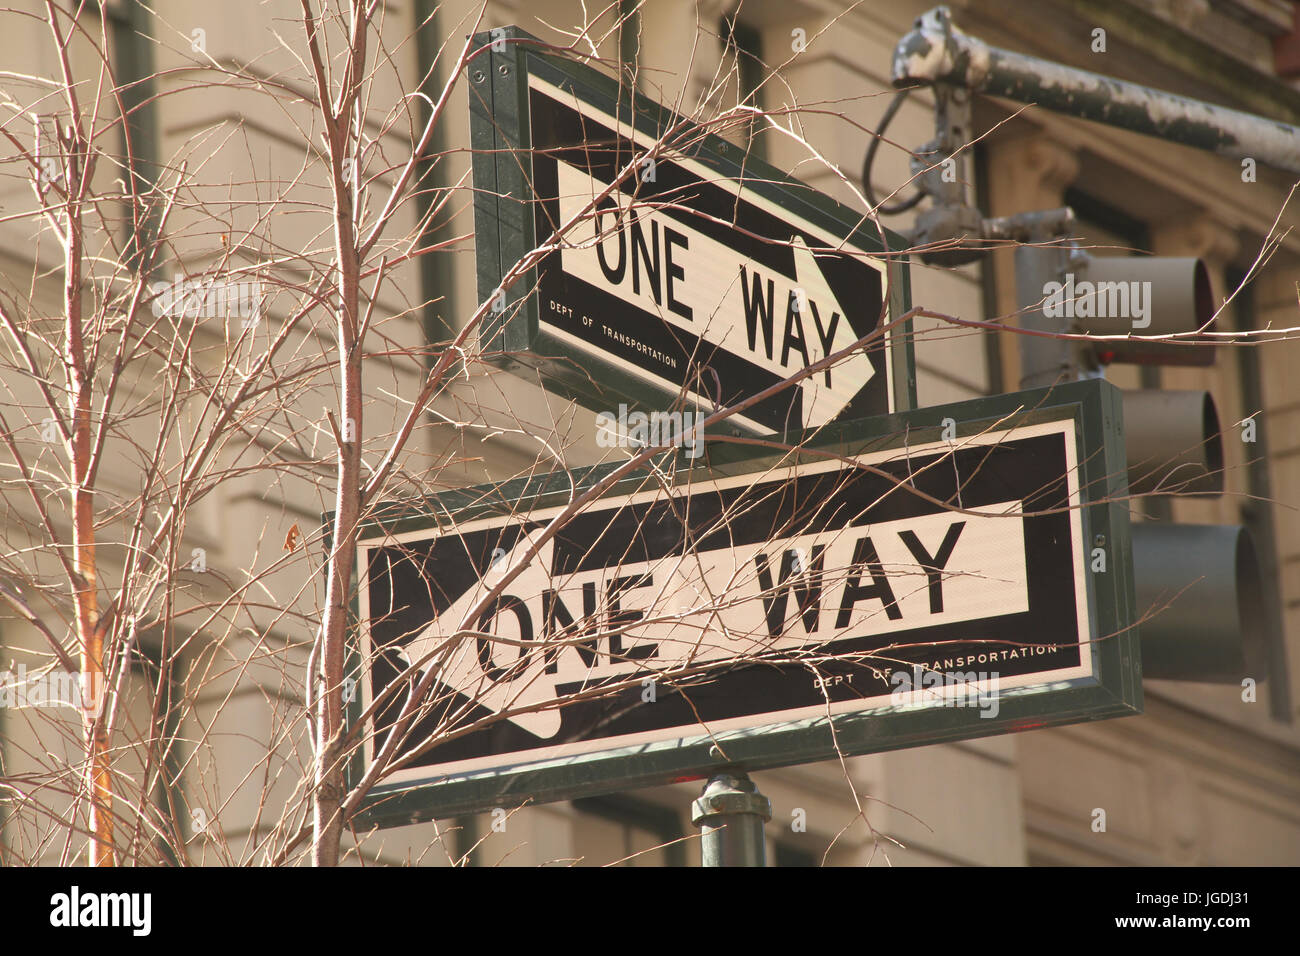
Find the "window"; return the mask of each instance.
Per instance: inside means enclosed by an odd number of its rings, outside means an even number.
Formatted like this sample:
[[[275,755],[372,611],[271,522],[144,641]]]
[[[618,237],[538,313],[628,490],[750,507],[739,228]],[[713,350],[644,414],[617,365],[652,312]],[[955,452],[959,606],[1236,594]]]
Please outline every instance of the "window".
[[[773,841],[771,849],[771,862],[774,867],[816,867],[821,865],[821,860],[818,855],[802,847],[781,841]]]
[[[159,178],[160,168],[156,113],[152,39],[149,35],[148,12],[141,3],[106,2],[101,4],[106,23],[109,47],[108,53],[122,108],[124,121],[121,130],[121,163],[131,205],[125,212],[123,224],[124,262],[137,271],[152,247],[158,231],[159,211],[150,198]]]
[[[620,860],[622,866],[686,866],[686,854],[681,816],[672,809],[638,799],[619,796],[577,799],[572,803],[581,816],[574,824],[575,856],[583,857],[582,865],[603,865]]]
[[[764,79],[765,67],[762,59],[761,36],[757,29],[731,17],[723,17],[720,32],[723,43],[725,57],[735,57],[738,88],[738,102],[763,110],[763,97],[761,87]],[[764,160],[766,155],[763,140],[757,136],[763,125],[757,118],[752,118],[743,132],[743,142],[752,155]]]
[[[1258,428],[1247,458],[1245,479],[1247,496],[1239,505],[1240,520],[1252,536],[1258,557],[1262,595],[1268,676],[1267,695],[1271,717],[1290,724],[1292,717],[1291,694],[1283,621],[1278,547],[1269,467],[1270,455],[1267,426]],[[1242,406],[1247,414],[1265,415],[1260,350],[1252,347],[1232,348],[1238,367]],[[1229,290],[1240,287],[1232,306],[1236,329],[1257,329],[1255,294],[1253,284],[1242,285],[1246,274],[1236,270],[1228,270],[1227,281]]]
[[[454,288],[455,280],[454,251],[449,249],[418,256],[425,342],[431,345],[452,338],[457,331]],[[447,140],[444,119],[433,131],[426,151],[418,159],[414,193],[419,221],[425,223],[419,246],[426,248],[451,239],[453,215],[445,212],[435,219],[430,215],[450,185],[444,157]],[[415,3],[417,60],[421,70],[420,90],[425,95],[417,100],[417,119],[423,127],[431,117],[430,103],[438,101],[444,80],[443,70],[430,68],[439,54],[441,36],[437,0],[419,0]],[[439,354],[431,348],[426,361],[431,369],[436,362]]]
[[[640,12],[641,0],[619,0],[618,8],[619,14],[619,24],[618,33],[620,57],[625,72],[635,78],[639,58],[641,21]]]
[[[150,745],[153,752],[142,761],[149,769],[152,784],[148,797],[155,809],[154,820],[166,831],[170,822],[174,822],[181,832],[172,832],[172,839],[185,843],[192,835],[193,818],[182,783],[186,756],[181,751],[180,740],[183,699],[182,686],[174,650],[168,667],[163,667],[163,651],[160,631],[154,630],[139,638],[131,653],[129,682],[127,692],[129,713],[125,721],[133,740]],[[160,858],[173,866],[182,862],[171,840],[156,834],[153,838],[154,848]],[[137,779],[146,780],[143,766]]]

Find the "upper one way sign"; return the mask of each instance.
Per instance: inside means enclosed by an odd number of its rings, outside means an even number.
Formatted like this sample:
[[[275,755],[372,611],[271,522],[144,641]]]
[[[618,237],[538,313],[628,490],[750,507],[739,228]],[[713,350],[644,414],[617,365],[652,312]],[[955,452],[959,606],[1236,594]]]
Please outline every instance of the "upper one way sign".
[[[708,411],[750,397],[869,334],[907,311],[906,241],[656,104],[633,96],[593,69],[537,52],[541,42],[511,27],[478,37],[490,51],[469,68],[479,290],[495,310],[483,333],[484,350],[508,368],[540,370],[548,387],[604,410],[631,399],[654,411],[682,405]],[[730,425],[751,433],[786,432],[915,407],[915,385],[907,330],[901,322],[865,350],[731,417]],[[502,276],[523,256],[575,221],[537,270],[502,293]]]

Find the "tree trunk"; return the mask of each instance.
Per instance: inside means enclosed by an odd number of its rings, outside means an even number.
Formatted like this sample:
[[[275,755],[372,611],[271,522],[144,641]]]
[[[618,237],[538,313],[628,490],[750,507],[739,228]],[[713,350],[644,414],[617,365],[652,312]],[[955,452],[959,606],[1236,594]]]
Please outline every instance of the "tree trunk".
[[[338,341],[342,421],[338,423],[337,486],[326,599],[320,637],[320,685],[317,699],[315,772],[316,794],[313,810],[314,845],[313,856],[316,866],[336,866],[343,823],[341,805],[344,794],[343,769],[336,746],[343,725],[341,687],[344,674],[349,594],[353,571],[362,486],[361,465],[361,351],[359,339],[359,264],[350,183],[344,180],[341,152],[348,147],[348,126],[346,120],[335,126],[330,150],[335,182],[335,235],[340,299],[338,309]]]
[[[103,636],[99,629],[95,543],[94,493],[89,481],[93,446],[91,420],[92,383],[83,340],[81,286],[82,226],[78,204],[69,198],[65,252],[65,331],[70,400],[69,458],[72,480],[74,593],[83,700],[100,700],[105,683],[103,668]],[[86,784],[90,799],[89,824],[91,839],[89,858],[90,866],[115,866],[112,808],[112,784],[107,757],[108,746],[102,711],[83,709],[83,727],[87,761]],[[70,190],[79,172],[74,151],[68,165]]]

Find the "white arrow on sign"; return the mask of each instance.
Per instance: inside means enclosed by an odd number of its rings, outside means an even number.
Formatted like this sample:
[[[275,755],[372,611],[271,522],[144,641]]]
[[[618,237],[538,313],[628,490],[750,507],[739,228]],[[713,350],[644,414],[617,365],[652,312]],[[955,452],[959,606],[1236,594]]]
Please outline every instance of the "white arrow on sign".
[[[527,669],[509,679],[488,677],[481,659],[478,642],[473,637],[461,639],[439,670],[438,681],[495,713],[554,700],[556,696],[554,675],[545,675],[545,656],[520,648],[517,653],[530,663]],[[522,536],[510,553],[498,557],[485,577],[452,604],[406,646],[401,655],[409,666],[441,648],[476,603],[491,590],[506,572],[520,562],[541,530]],[[554,551],[553,541],[547,541],[536,556],[511,583],[506,590],[537,596],[548,586]],[[562,720],[558,707],[513,715],[511,721],[539,737],[550,738],[558,732]],[[504,659],[513,647],[493,642],[489,652],[494,666],[511,667],[511,662]],[[509,620],[511,614],[504,612],[498,615],[498,620]],[[473,630],[479,622],[467,621],[464,626]],[[437,665],[436,657],[424,667]]]
[[[445,660],[435,655],[460,625],[474,631],[480,622],[464,620],[466,615],[524,556],[542,532],[542,528],[524,534],[509,552],[499,554],[485,576],[456,600],[397,653],[408,666],[423,660],[422,669],[438,666],[437,680],[494,713],[556,700],[557,685],[632,674],[644,668],[644,663],[605,658],[585,664],[576,653],[560,651],[557,674],[545,673],[552,657],[498,641],[481,650],[475,637],[462,638]],[[518,595],[523,604],[516,616],[503,605],[494,616],[493,633],[523,639],[523,631],[505,635],[512,619],[527,617],[533,641],[543,638],[543,610],[537,605],[544,590],[551,589],[576,610],[582,603],[581,589],[584,583],[599,583],[603,594],[610,578],[645,573],[659,576],[662,585],[654,589],[651,604],[682,608],[698,603],[701,586],[697,562],[677,554],[654,562],[622,562],[613,567],[563,575],[563,582],[553,576],[554,542],[548,539],[528,565],[510,583],[502,596]],[[558,707],[510,715],[508,720],[539,737],[551,738],[560,730],[561,716]],[[683,657],[690,650],[696,659],[733,656],[741,651],[716,641],[703,649],[698,646],[699,625],[685,629],[694,639],[678,638],[674,645]],[[512,666],[522,656],[527,666],[516,671]],[[495,677],[487,674],[487,667],[502,669]],[[668,634],[674,633],[674,625],[667,624]]]
[[[639,205],[628,208],[629,197],[615,192],[622,229],[613,228],[614,210],[608,210],[579,224],[569,236],[575,248],[565,247],[561,253],[563,271],[624,301],[776,375],[784,378],[857,341],[845,309],[831,290],[814,255],[800,236],[791,236],[796,274],[793,279],[658,211]],[[821,426],[836,416],[875,375],[870,359],[860,351],[828,371],[801,381],[805,427]],[[564,221],[580,213],[608,184],[564,162],[557,162],[560,215]]]

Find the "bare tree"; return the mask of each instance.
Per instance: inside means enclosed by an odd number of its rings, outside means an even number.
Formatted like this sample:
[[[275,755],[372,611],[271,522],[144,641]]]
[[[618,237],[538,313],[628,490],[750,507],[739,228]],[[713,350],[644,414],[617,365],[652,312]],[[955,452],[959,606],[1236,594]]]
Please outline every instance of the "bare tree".
[[[485,361],[478,332],[502,311],[494,298],[462,311],[449,333],[429,339],[416,320],[430,303],[411,293],[421,259],[469,253],[472,237],[444,227],[472,205],[474,184],[464,175],[428,176],[459,161],[444,132],[466,77],[485,57],[480,6],[409,84],[408,33],[377,1],[301,2],[259,59],[218,59],[161,9],[147,34],[133,20],[117,31],[91,4],[45,0],[42,8],[4,10],[5,21],[46,22],[56,78],[32,68],[3,73],[3,176],[32,197],[4,211],[5,240],[31,243],[30,273],[0,287],[3,374],[16,399],[0,416],[5,447],[0,595],[18,622],[43,642],[41,673],[80,674],[84,717],[75,730],[56,712],[27,708],[25,729],[4,728],[10,753],[0,786],[18,824],[0,854],[17,862],[78,858],[84,840],[91,865],[191,861],[201,840],[225,863],[339,863],[347,831],[373,790],[431,750],[509,720],[597,698],[622,699],[648,675],[686,694],[732,668],[759,663],[823,673],[825,637],[774,649],[764,621],[797,619],[805,604],[756,613],[753,632],[728,631],[725,612],[742,602],[768,610],[782,591],[775,566],[747,559],[724,592],[686,596],[661,589],[642,616],[568,626],[540,640],[482,628],[492,604],[537,567],[539,556],[606,492],[632,482],[673,508],[678,463],[667,440],[618,450],[609,469],[571,492],[553,517],[525,538],[507,569],[433,632],[400,634],[407,653],[394,680],[347,721],[359,535],[387,507],[471,483],[484,437],[509,432],[535,440],[536,453],[518,460],[516,477],[565,473],[592,443],[547,407],[511,405],[512,386]],[[642,199],[635,186],[644,161],[688,152],[707,133],[746,138],[756,124],[797,143],[810,164],[830,169],[865,209],[873,204],[798,131],[800,112],[835,110],[836,103],[762,110],[736,93],[735,58],[717,60],[698,101],[671,104],[689,121],[672,125],[516,262],[504,264],[500,292],[528,293],[536,267],[559,249],[593,246],[619,227],[601,213],[621,201],[651,212],[681,201]],[[291,129],[295,147],[263,161],[244,122],[201,127],[173,156],[141,156],[142,118],[219,86],[239,101],[246,121]],[[559,655],[624,645],[640,627],[681,625],[673,652],[572,693],[529,694],[529,679]],[[983,324],[921,309],[891,317],[747,400],[708,409],[698,435],[879,345],[917,316],[982,328]],[[599,53],[636,21],[616,2],[578,23],[551,53],[594,65],[626,83],[638,81]],[[222,763],[217,725],[240,720],[236,698],[252,693],[266,713],[257,759],[247,766]],[[783,474],[796,459],[857,460],[792,441],[730,438],[768,453],[754,479]],[[221,542],[224,503],[253,498],[282,506],[249,540]],[[146,77],[119,76],[117,47],[144,40],[162,64]],[[238,792],[250,793],[242,844],[213,823]],[[916,649],[903,639],[859,657],[864,668],[894,667]],[[706,532],[742,523],[763,498],[741,495]],[[808,533],[815,513],[763,529],[779,539]],[[876,469],[892,490],[925,496],[915,479]],[[933,578],[918,566],[904,574],[907,590],[924,596]],[[332,513],[325,529],[305,524],[311,508]],[[465,701],[493,701],[491,717],[476,717]],[[839,567],[818,586],[846,586],[849,572]],[[963,514],[960,501],[931,499],[932,506]],[[694,43],[721,42],[703,25]],[[473,675],[456,668],[483,653]],[[344,773],[361,752],[359,777]]]

